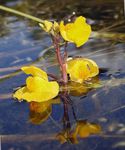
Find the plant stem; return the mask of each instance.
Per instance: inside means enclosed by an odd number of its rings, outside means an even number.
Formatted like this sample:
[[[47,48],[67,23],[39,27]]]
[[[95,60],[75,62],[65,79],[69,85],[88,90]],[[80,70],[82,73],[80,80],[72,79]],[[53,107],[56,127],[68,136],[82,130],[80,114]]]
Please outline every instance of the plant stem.
[[[59,64],[61,69],[63,81],[65,85],[66,84],[68,80],[67,79],[66,65],[65,61],[66,60],[62,59],[60,49],[59,43],[59,39],[60,38],[54,37],[54,44],[56,51],[56,53],[58,61]]]
[[[66,61],[68,57],[67,50],[67,42],[65,42],[64,49],[64,61]]]
[[[64,129],[67,130],[65,129],[70,129],[71,126],[68,112],[68,108],[67,97],[66,98],[67,94],[67,91],[63,92],[65,93],[61,93],[60,97],[63,103],[64,112],[63,119],[64,123],[63,121],[64,125]]]
[[[34,21],[41,23],[43,23],[43,20],[28,14],[26,14],[24,13],[10,8],[0,5],[0,9],[5,11],[8,12],[21,16],[25,17]]]
[[[48,76],[56,80],[57,82],[58,80],[58,79],[55,75],[48,73],[47,74]]]

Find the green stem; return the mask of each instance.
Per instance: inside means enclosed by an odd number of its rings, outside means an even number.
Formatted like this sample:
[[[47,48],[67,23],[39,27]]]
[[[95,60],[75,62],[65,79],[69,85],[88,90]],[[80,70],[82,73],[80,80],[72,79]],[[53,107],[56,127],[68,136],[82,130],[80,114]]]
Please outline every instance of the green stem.
[[[40,23],[43,23],[43,20],[28,14],[26,14],[24,13],[10,8],[0,5],[0,9],[5,11],[8,12],[21,16],[32,20]]]

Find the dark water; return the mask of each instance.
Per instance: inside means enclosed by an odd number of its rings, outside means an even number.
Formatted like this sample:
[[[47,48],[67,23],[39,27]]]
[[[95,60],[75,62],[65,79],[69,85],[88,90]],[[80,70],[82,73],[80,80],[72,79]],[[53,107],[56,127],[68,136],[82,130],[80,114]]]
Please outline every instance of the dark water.
[[[23,84],[24,84],[26,76],[19,71],[19,68],[24,65],[33,64],[41,67],[50,72],[58,73],[58,68],[56,64],[56,58],[53,49],[49,48],[52,44],[48,35],[41,30],[37,23],[30,20],[0,11],[0,102],[0,129],[2,150],[42,150],[53,149],[51,150],[59,149],[84,150],[82,149],[91,150],[107,150],[114,149],[121,150],[125,148],[125,42],[125,29],[125,22],[123,10],[123,1],[105,0],[106,1],[98,0],[90,0],[86,1],[82,0],[65,0],[61,1],[55,0],[50,1],[48,0],[35,1],[31,0],[2,0],[0,4],[8,6],[38,17],[42,19],[48,19],[55,20],[68,19],[74,11],[78,15],[82,15],[86,17],[89,23],[92,25],[93,33],[89,41],[81,48],[77,50],[71,43],[68,48],[70,56],[83,56],[95,60],[100,68],[106,68],[106,71],[99,75],[101,86],[100,88],[95,88],[87,93],[79,96],[71,96],[75,113],[78,120],[88,120],[88,122],[93,122],[98,124],[102,127],[102,131],[101,135],[94,135],[87,138],[80,138],[78,144],[64,143],[66,144],[60,144],[56,137],[58,133],[62,131],[63,127],[63,103],[51,105],[52,109],[51,116],[44,122],[38,125],[35,125],[29,121],[31,113],[29,109],[29,104],[25,102],[20,102],[14,101],[11,95],[15,88]],[[72,109],[70,105],[68,109],[71,124],[75,126],[75,121],[72,114]]]

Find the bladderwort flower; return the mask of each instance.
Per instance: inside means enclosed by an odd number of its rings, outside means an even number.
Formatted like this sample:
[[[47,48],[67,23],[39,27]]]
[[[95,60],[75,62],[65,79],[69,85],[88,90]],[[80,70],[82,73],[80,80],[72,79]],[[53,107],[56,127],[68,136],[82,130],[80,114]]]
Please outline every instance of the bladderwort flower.
[[[82,45],[86,42],[87,42],[88,39],[91,33],[91,26],[86,23],[86,19],[84,17],[80,16],[78,17],[77,17],[75,21],[73,22],[75,23],[68,23],[65,25],[64,26],[64,21],[61,21],[60,26],[60,31],[61,35],[65,41],[67,41],[75,43],[77,47],[83,46]]]
[[[86,23],[86,19],[84,17],[80,16],[76,18],[76,20],[72,23],[68,23],[65,25],[64,26],[64,21],[62,21],[59,23],[55,22],[51,22],[46,20],[41,24],[41,23],[39,24],[43,29],[44,30],[50,34],[53,40],[53,42],[55,49],[56,54],[58,62],[59,63],[62,74],[63,82],[66,83],[68,82],[67,73],[68,73],[70,75],[71,81],[75,81],[81,83],[89,78],[93,77],[98,74],[98,67],[94,61],[87,59],[82,60],[76,59],[74,64],[73,62],[75,60],[66,62],[67,53],[66,48],[65,50],[65,55],[63,56],[61,56],[60,45],[60,35],[66,41],[72,42],[76,44],[77,47],[79,47],[83,45],[88,39],[91,33],[91,26]],[[67,62],[67,72],[66,71],[66,64]],[[76,63],[78,65],[73,65]]]
[[[59,32],[59,24],[55,21],[53,22],[45,20],[43,23],[39,23],[40,27],[45,31],[48,33],[53,34],[51,35],[56,36]]]
[[[57,82],[55,81],[48,81],[48,78],[47,73],[42,70],[41,69],[34,66],[28,66],[30,67],[26,66],[28,67],[23,67],[21,68],[23,72],[24,71],[26,74],[30,74],[33,76],[29,76],[26,80],[26,86],[23,87],[19,89],[14,93],[13,97],[18,99],[19,100],[26,100],[28,102],[33,102],[31,101],[38,102],[44,102],[50,100],[58,95],[59,90],[59,86]]]
[[[72,58],[68,60],[67,60],[66,64],[67,62],[66,69],[68,74],[69,74],[71,82],[72,81],[82,83],[85,81],[90,80],[91,78],[96,76],[97,74],[98,76],[99,70],[99,69],[97,65],[93,60],[84,58]]]
[[[79,47],[83,45],[85,43],[86,43],[91,33],[91,27],[90,25],[86,23],[86,19],[84,17],[80,16],[78,17],[77,17],[75,21],[72,23],[68,23],[65,25],[64,26],[64,21],[61,21],[60,24],[55,21],[53,22],[45,20],[43,23],[39,23],[39,24],[42,28],[45,31],[49,33],[50,33],[55,36],[56,34],[60,32],[61,35],[64,40],[67,41],[75,43],[77,47]]]

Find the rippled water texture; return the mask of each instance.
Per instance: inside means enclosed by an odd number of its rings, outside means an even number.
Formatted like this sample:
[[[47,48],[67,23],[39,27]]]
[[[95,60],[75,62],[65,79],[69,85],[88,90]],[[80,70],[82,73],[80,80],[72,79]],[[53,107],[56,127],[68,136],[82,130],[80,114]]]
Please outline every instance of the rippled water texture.
[[[87,119],[90,122],[98,123],[102,128],[101,135],[95,135],[85,138],[80,138],[78,144],[73,144],[69,143],[61,144],[57,138],[57,134],[63,129],[63,103],[58,103],[54,104],[47,110],[51,112],[51,116],[44,122],[38,125],[31,124],[31,113],[29,109],[29,105],[25,102],[20,103],[13,100],[11,96],[14,90],[19,86],[24,84],[26,76],[19,70],[22,65],[32,64],[43,68],[49,72],[53,72],[59,74],[59,71],[56,59],[50,38],[46,33],[41,30],[37,23],[22,17],[16,16],[12,14],[0,11],[0,129],[2,148],[4,150],[14,149],[27,150],[31,149],[42,150],[68,149],[73,150],[82,149],[89,150],[106,150],[113,149],[120,150],[125,148],[125,33],[125,22],[123,10],[123,1],[105,0],[106,1],[100,0],[64,0],[60,1],[56,0],[39,0],[35,1],[31,0],[2,0],[0,4],[7,6],[38,17],[42,19],[59,20],[63,19],[68,20],[74,11],[78,15],[82,15],[86,17],[88,22],[92,25],[93,32],[90,39],[83,47],[76,49],[74,45],[70,44],[68,48],[69,54],[71,56],[81,56],[94,59],[102,70],[99,76],[99,82],[101,86],[97,87],[95,85],[94,89],[83,92],[83,94],[78,96],[74,95],[71,96],[76,117],[81,120]],[[69,110],[70,122],[74,125],[76,124],[72,115],[72,109],[69,105]]]

